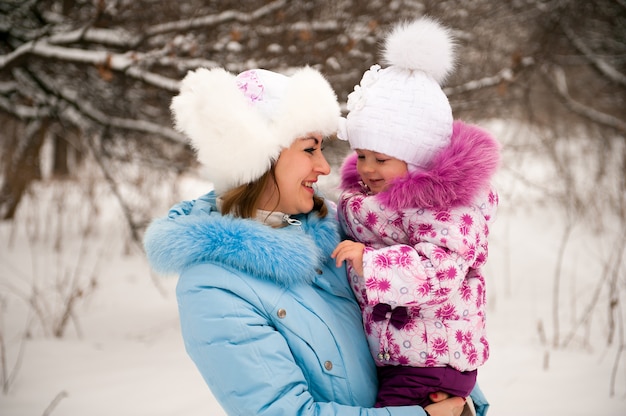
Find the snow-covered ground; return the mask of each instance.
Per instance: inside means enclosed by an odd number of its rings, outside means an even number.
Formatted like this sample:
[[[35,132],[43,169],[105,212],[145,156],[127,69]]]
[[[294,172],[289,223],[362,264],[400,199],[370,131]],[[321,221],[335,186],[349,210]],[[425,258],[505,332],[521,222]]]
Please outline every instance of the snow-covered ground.
[[[108,194],[105,186],[89,192],[102,192],[97,208],[66,196],[72,192],[55,193],[50,186],[42,186],[35,197],[26,200],[15,223],[0,223],[0,293],[1,379],[7,390],[0,394],[0,416],[55,415],[59,416],[224,415],[185,352],[180,335],[174,291],[177,278],[153,276],[141,252],[129,245],[119,206]],[[490,360],[479,372],[479,382],[492,404],[490,416],[541,415],[595,415],[616,416],[626,414],[626,356],[617,363],[614,384],[610,382],[618,353],[616,344],[623,335],[619,329],[611,346],[606,346],[610,325],[604,293],[591,320],[579,329],[566,348],[554,348],[553,288],[558,262],[558,252],[564,227],[563,214],[553,203],[534,200],[522,205],[506,171],[500,176],[501,204],[498,219],[492,231],[488,269]],[[609,228],[599,235],[578,226],[569,237],[561,267],[559,332],[561,344],[590,303],[615,239]],[[61,338],[51,336],[68,300],[73,292],[77,301]],[[206,191],[206,184],[185,178],[180,184],[180,197],[192,198]],[[164,214],[167,201],[155,208],[155,216]],[[618,318],[617,328],[625,326]]]

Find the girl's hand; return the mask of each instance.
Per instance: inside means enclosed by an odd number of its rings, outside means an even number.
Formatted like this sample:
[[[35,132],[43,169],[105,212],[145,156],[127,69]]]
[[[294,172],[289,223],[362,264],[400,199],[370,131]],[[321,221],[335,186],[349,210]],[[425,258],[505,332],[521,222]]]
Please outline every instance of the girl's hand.
[[[363,276],[363,253],[365,248],[364,244],[348,240],[341,241],[332,253],[330,257],[336,260],[336,266],[340,267],[343,261],[348,261],[351,266],[359,276]]]
[[[432,416],[460,416],[462,412],[465,405],[465,399],[460,397],[452,397],[436,403],[431,404],[423,408]]]

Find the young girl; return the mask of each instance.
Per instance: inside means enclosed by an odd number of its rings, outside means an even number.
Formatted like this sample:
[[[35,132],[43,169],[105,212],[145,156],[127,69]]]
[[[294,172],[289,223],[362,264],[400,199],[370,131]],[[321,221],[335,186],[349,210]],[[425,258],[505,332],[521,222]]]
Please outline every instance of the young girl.
[[[339,137],[348,141],[357,154],[349,155],[342,168],[342,193],[339,199],[339,220],[349,239],[339,244],[332,254],[338,265],[347,260],[349,280],[360,306],[371,353],[376,361],[379,379],[377,406],[426,405],[449,395],[467,397],[476,383],[477,370],[489,357],[489,349],[485,329],[485,282],[481,269],[487,258],[487,235],[499,199],[489,183],[499,164],[499,144],[488,133],[477,127],[453,120],[449,102],[439,86],[453,66],[453,48],[449,32],[433,20],[424,18],[395,28],[385,40],[384,57],[390,66],[382,70],[377,64],[365,73],[360,84],[348,98],[348,115],[339,131]]]

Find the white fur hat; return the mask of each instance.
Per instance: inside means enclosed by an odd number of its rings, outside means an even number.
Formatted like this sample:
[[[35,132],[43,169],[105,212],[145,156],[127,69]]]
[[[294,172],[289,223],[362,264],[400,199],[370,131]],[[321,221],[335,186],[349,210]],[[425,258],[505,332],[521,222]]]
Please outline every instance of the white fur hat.
[[[450,32],[433,19],[422,18],[411,22],[396,25],[386,38],[383,53],[385,63],[391,65],[384,69],[376,64],[365,72],[360,83],[348,97],[347,105],[349,113],[340,125],[338,137],[348,141],[353,149],[364,149],[386,154],[407,162],[411,168],[425,169],[436,154],[450,143],[453,120],[450,104],[440,85],[454,67],[454,45]]]
[[[213,184],[218,193],[258,179],[267,171],[283,149],[289,147],[295,139],[310,133],[320,133],[325,136],[336,133],[340,116],[340,108],[333,90],[325,78],[317,71],[309,67],[303,67],[290,76],[260,69],[248,70],[236,76],[221,68],[190,71],[182,81],[179,95],[173,98],[170,108],[174,116],[175,128],[186,135],[197,152],[197,158],[206,168],[208,178]]]

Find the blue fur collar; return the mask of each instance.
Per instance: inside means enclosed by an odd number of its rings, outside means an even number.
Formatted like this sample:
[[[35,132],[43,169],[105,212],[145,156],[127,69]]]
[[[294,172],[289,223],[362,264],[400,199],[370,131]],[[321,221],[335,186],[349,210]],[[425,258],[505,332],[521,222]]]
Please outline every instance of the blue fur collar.
[[[144,245],[147,257],[153,269],[162,274],[179,274],[185,269],[191,266],[208,262],[221,265],[285,286],[300,283],[311,283],[315,277],[315,270],[328,260],[339,239],[337,225],[332,212],[325,219],[320,219],[316,213],[296,217],[302,222],[301,226],[290,225],[284,228],[272,228],[253,220],[236,219],[230,216],[222,216],[211,202],[206,199],[187,203],[182,209],[180,204],[172,209],[167,217],[158,219],[152,222],[146,231],[144,238]],[[198,205],[203,202],[203,208],[198,209]]]

